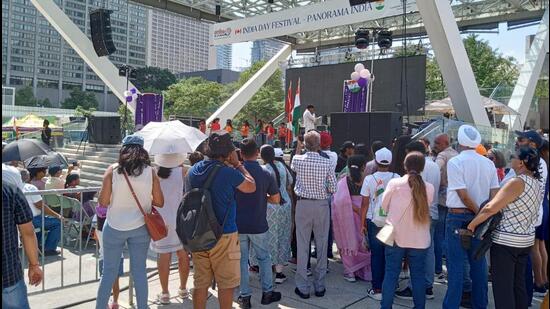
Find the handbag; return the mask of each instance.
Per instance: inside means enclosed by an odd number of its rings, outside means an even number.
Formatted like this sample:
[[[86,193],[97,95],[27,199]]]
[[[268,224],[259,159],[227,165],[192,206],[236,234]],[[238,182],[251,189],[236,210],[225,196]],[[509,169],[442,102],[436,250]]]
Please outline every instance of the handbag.
[[[389,246],[393,246],[394,244],[394,240],[395,236],[394,227],[391,223],[386,223],[375,237],[383,243]],[[401,223],[402,219],[403,219],[405,214],[410,208],[412,204],[412,201],[407,208],[403,213],[400,218],[398,223]]]
[[[124,177],[137,204],[141,212],[144,217],[145,224],[150,236],[153,241],[157,241],[162,239],[166,237],[168,233],[166,225],[162,217],[158,212],[153,206],[151,213],[146,213],[142,207],[139,201],[129,180],[127,173],[123,170]]]

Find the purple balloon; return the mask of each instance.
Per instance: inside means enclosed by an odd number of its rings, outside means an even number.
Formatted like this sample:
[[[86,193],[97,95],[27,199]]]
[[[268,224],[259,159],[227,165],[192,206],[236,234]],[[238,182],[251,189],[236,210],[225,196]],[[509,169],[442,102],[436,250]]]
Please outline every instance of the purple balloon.
[[[133,98],[132,96],[127,96],[126,98],[126,102],[132,102]]]
[[[363,78],[360,78],[357,82],[360,87],[365,87],[367,84],[367,79]]]
[[[137,93],[137,89],[136,88],[132,88],[131,90],[130,88],[130,91],[132,94],[136,94]]]

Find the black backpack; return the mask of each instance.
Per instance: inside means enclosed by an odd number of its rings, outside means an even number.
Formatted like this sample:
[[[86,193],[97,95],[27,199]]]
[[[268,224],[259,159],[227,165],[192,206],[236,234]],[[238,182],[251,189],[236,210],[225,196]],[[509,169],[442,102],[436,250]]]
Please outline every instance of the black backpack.
[[[228,208],[222,225],[219,224],[213,208],[211,195],[210,186],[221,166],[218,163],[210,172],[207,179],[202,188],[194,188],[184,195],[183,200],[178,209],[176,221],[176,231],[186,251],[191,252],[196,252],[207,251],[214,248],[223,233],[223,226],[227,218],[229,212]]]

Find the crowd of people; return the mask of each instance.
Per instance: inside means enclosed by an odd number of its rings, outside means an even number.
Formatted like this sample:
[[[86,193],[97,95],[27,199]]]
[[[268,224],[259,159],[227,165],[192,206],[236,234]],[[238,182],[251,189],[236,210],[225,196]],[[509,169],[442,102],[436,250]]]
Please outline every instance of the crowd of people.
[[[148,288],[146,261],[149,248],[158,254],[158,270],[162,291],[158,298],[160,304],[170,304],[169,272],[172,254],[177,255],[179,275],[178,297],[185,298],[191,294],[195,308],[205,308],[209,289],[215,280],[220,308],[231,308],[236,288],[241,308],[251,308],[256,301],[264,305],[279,302],[284,296],[275,287],[288,281],[289,269],[295,269],[294,292],[299,298],[323,297],[328,293],[325,281],[329,259],[334,259],[333,241],[343,265],[342,281],[371,281],[365,295],[380,302],[380,308],[392,308],[394,297],[413,300],[415,308],[425,308],[427,300],[434,299],[434,282],[446,284],[447,290],[441,306],[445,308],[487,308],[490,280],[496,308],[526,308],[531,305],[533,296],[544,296],[548,290],[546,243],[548,236],[548,141],[535,131],[517,132],[516,147],[507,161],[503,151],[483,143],[480,133],[472,126],[462,125],[455,140],[443,133],[432,139],[412,140],[411,136],[397,137],[390,146],[376,140],[369,146],[348,141],[339,147],[339,153],[334,153],[331,134],[310,129],[297,140],[290,161],[280,147],[274,147],[276,129],[259,121],[253,135],[246,121],[241,129],[242,140],[235,144],[231,120],[222,130],[218,120],[210,124],[211,132],[204,153],[155,155],[153,163],[140,136],[130,135],[124,139],[117,164],[107,168],[99,196],[98,219],[102,274],[95,308],[117,308],[118,284],[124,246],[128,247],[131,273],[135,284],[137,308],[147,308]],[[41,170],[24,175],[26,184],[18,188],[3,181],[3,207],[10,215],[3,215],[4,244],[13,242],[15,226],[21,226],[23,243],[29,259],[31,283],[36,283],[40,276],[36,254],[30,248],[36,239],[23,232],[39,211],[58,223],[62,216],[30,196],[25,199],[19,189],[31,184],[37,191],[47,171]],[[177,211],[186,193],[208,185],[214,214],[224,232],[212,249],[199,252],[186,252],[177,233]],[[158,241],[151,241],[140,207],[149,212],[156,208],[168,226],[168,236]],[[22,284],[21,266],[16,254],[3,264],[13,275],[3,275],[3,288]],[[253,301],[248,274],[258,271],[262,292],[261,299]],[[56,249],[56,230],[51,228],[46,241],[48,252]],[[193,263],[193,290],[187,288],[191,259]],[[61,180],[50,178],[43,186],[55,186]],[[53,166],[49,171],[50,177],[63,177]],[[494,222],[487,235],[478,235],[489,223]],[[409,278],[408,285],[398,289],[401,278]],[[187,156],[191,167],[184,165]]]

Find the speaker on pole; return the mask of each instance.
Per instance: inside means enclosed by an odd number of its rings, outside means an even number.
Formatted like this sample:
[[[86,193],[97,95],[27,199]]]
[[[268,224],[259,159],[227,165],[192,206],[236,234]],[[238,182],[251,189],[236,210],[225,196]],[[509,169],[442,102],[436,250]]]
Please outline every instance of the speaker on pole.
[[[117,51],[112,38],[112,32],[110,20],[110,15],[112,11],[105,9],[97,9],[90,12],[90,22],[92,41],[96,54],[100,57],[109,55]]]

